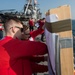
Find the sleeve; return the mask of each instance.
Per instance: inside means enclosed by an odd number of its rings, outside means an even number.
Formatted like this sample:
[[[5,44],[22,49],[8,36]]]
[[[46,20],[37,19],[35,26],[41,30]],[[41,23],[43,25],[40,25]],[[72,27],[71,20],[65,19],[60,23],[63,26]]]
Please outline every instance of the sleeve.
[[[49,71],[48,70],[48,66],[46,65],[42,65],[32,62],[31,63],[31,68],[33,73],[41,73]]]
[[[30,32],[31,38],[32,36],[35,40],[35,37],[39,35],[40,33],[41,35],[44,30],[41,28],[38,29],[34,31]]]
[[[47,45],[45,43],[42,43],[42,42],[36,42],[36,41],[21,41],[18,43],[13,44],[15,45],[13,48],[11,47],[12,48],[12,52],[11,52],[14,57],[24,57],[25,56],[25,57],[29,57],[34,55],[43,55],[46,54],[49,51],[47,50]],[[14,48],[14,51],[13,51]],[[12,46],[12,45],[11,45]]]

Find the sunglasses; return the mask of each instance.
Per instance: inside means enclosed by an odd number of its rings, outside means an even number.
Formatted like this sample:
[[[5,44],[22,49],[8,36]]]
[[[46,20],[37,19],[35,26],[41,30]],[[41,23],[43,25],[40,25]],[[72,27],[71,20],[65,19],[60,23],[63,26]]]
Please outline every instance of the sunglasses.
[[[21,31],[22,32],[23,32],[23,28],[22,28],[15,26],[15,27],[20,29]]]

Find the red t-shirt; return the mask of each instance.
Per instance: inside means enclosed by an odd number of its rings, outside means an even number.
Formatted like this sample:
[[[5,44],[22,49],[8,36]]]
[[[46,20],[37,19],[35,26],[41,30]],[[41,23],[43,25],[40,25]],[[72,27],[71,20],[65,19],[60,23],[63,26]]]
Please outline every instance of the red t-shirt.
[[[43,28],[41,27],[45,24],[44,23],[43,21],[39,21],[39,28]]]
[[[47,53],[47,47],[44,43],[32,41],[23,41],[16,39],[14,39],[8,36],[7,36],[1,40],[0,41],[0,75],[32,75],[32,71],[33,72],[31,68],[31,66],[30,57],[34,55],[42,55],[46,53]]]
[[[29,24],[30,26],[34,26],[34,21],[33,20],[29,20]]]

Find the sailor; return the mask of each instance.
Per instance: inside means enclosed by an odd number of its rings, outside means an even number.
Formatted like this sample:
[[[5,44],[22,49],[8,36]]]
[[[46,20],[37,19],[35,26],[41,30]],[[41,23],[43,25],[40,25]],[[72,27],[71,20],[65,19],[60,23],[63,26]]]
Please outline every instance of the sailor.
[[[32,58],[30,60],[33,73],[41,73],[49,71],[48,70],[48,65],[40,64],[38,63],[42,62],[47,61],[48,57],[49,56],[39,55],[41,56],[34,55],[30,57]],[[27,25],[23,25],[24,30],[23,28],[24,32],[23,30],[24,34],[22,36],[22,40],[25,41],[25,40],[30,41],[38,41],[36,40],[35,40],[36,36],[37,36],[42,33],[43,28],[40,28],[36,30],[34,30],[30,32],[29,27]]]
[[[31,18],[30,17],[29,22],[30,31],[33,31],[34,29],[34,20],[35,19]]]
[[[27,25],[23,25],[23,29],[24,27],[23,31],[24,33],[22,35],[22,40],[24,40],[35,41],[33,40],[38,41],[36,40],[35,39],[38,35],[42,34],[42,31],[44,31],[43,27],[32,31],[30,33],[30,30],[28,26]]]
[[[5,22],[4,27],[6,35],[1,41],[0,39],[0,75],[32,75],[32,71],[31,67],[30,58],[32,55],[42,55],[47,53],[48,51],[47,52],[47,48],[46,44],[40,42],[30,41],[24,41],[18,40],[22,38],[21,37],[23,31],[23,27],[20,21],[16,18],[10,18]]]

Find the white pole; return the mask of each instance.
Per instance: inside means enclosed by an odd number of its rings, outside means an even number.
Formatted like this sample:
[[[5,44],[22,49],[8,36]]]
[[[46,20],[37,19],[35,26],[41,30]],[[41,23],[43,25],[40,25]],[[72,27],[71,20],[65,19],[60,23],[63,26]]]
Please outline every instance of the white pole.
[[[28,0],[27,7],[26,5],[25,16],[28,8],[28,7],[32,0]]]

